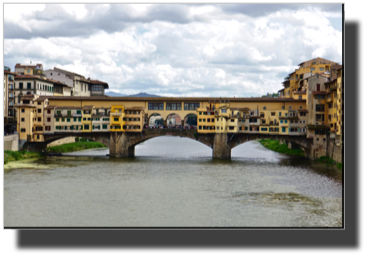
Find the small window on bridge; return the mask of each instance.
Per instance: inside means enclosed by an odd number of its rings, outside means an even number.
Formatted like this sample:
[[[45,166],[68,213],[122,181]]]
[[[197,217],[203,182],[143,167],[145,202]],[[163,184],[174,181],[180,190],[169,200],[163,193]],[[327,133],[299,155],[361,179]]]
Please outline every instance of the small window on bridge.
[[[275,116],[275,112],[273,112],[272,111],[271,116]]]
[[[199,112],[199,115],[202,115],[202,112]]]
[[[199,130],[203,129],[202,128],[202,126],[199,126]]]
[[[59,120],[59,118],[56,118],[56,122],[60,121]]]
[[[264,110],[266,110],[266,107],[263,107]]]
[[[26,129],[25,128],[21,128],[21,132],[24,133],[26,132]]]

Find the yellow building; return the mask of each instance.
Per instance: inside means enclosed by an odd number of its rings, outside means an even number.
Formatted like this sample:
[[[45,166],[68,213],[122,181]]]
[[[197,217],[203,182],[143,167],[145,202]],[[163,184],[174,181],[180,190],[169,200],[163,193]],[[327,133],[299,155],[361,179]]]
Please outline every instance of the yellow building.
[[[343,97],[342,78],[342,74],[343,70],[341,66],[337,71],[337,101],[335,101],[337,106],[336,105],[337,111],[337,123],[336,142],[338,145],[342,145],[343,127],[344,120],[343,113]]]
[[[283,91],[280,91],[281,97],[290,98],[294,98],[294,92],[298,92],[300,91],[303,86],[302,82],[305,78],[317,73],[327,77],[329,77],[332,64],[333,65],[337,65],[339,64],[322,58],[315,58],[310,60],[303,62],[298,65],[300,69],[297,69],[286,77],[284,82],[282,83],[284,87]],[[298,93],[297,96],[298,97],[301,95]]]
[[[127,132],[142,132],[144,124],[144,108],[140,107],[130,107],[124,109],[123,125],[123,129]]]
[[[80,133],[82,130],[82,113],[83,111],[81,107],[69,106],[55,106],[54,111],[55,109],[54,116],[54,123],[53,127],[55,132],[62,133]]]
[[[198,113],[197,122],[197,129],[198,129],[200,133],[214,133],[216,124],[215,123],[215,110],[209,106],[205,108],[197,108],[197,115]]]
[[[34,139],[33,135],[34,129],[34,123],[36,112],[36,106],[34,103],[34,95],[26,95],[21,98],[20,104],[14,106],[17,110],[17,131],[19,134],[19,139],[25,141],[30,140],[28,141],[33,141]]]
[[[82,132],[92,132],[92,114],[94,107],[95,106],[91,106],[87,105],[82,108]]]
[[[112,107],[111,105],[110,120],[110,131],[113,132],[125,132],[125,121],[122,120],[125,118],[124,107],[123,105],[113,105]]]

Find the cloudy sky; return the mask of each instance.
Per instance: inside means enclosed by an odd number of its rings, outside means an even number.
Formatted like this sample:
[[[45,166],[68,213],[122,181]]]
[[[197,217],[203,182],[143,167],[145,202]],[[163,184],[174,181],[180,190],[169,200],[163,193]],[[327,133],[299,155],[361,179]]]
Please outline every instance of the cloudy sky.
[[[15,63],[42,63],[45,69],[60,67],[96,79],[108,82],[110,90],[128,95],[143,92],[165,96],[246,97],[253,97],[278,91],[285,76],[294,71],[299,63],[317,57],[322,57],[342,64],[342,4],[144,4],[4,4],[4,65],[14,69]]]

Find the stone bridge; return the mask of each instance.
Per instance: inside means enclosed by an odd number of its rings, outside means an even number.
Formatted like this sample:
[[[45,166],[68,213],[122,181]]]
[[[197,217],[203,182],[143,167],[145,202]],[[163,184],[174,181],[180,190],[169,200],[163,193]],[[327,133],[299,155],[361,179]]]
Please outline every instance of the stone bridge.
[[[14,134],[10,135],[4,136],[4,150],[9,151],[18,151],[19,149],[19,134]]]
[[[212,154],[213,158],[227,159],[231,159],[231,149],[239,145],[253,140],[266,139],[280,140],[288,144],[289,148],[300,148],[304,149],[306,157],[313,159],[312,149],[313,140],[305,137],[307,136],[288,136],[278,135],[256,134],[213,134],[199,134],[195,129],[145,129],[140,133],[108,132],[76,133],[57,133],[49,135],[45,134],[45,142],[27,142],[23,148],[32,151],[39,151],[46,150],[48,144],[56,140],[66,137],[80,137],[99,142],[109,147],[111,157],[133,157],[135,154],[135,146],[149,139],[161,136],[176,136],[189,138],[200,142],[213,149]]]

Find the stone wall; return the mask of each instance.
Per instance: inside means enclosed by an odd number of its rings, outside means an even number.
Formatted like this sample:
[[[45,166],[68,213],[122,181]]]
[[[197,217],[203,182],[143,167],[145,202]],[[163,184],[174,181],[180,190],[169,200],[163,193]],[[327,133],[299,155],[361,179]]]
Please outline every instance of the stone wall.
[[[13,134],[15,135],[4,136],[4,150],[13,151],[18,151],[19,149],[19,135],[17,134]]]
[[[64,138],[54,141],[51,143],[46,146],[48,147],[52,147],[62,145],[62,144],[73,143],[75,142],[75,137],[68,137]]]
[[[343,163],[342,148],[343,145],[341,143],[339,147],[333,140],[330,140],[327,145],[328,145],[327,152],[327,156],[328,156],[334,160],[338,163]]]

